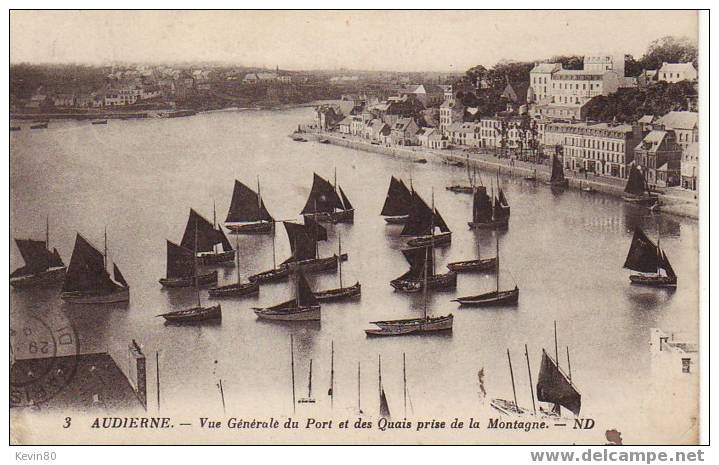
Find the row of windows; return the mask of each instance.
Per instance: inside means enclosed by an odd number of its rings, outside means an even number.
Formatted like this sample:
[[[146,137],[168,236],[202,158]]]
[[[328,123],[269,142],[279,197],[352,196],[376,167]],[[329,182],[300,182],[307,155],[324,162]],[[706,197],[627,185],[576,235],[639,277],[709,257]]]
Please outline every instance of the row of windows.
[[[624,164],[624,156],[620,154],[602,152],[594,150],[586,150],[569,147],[565,147],[565,155],[572,157],[584,158],[614,163]]]
[[[624,142],[620,142],[601,140],[583,138],[565,137],[564,141],[565,145],[569,145],[578,147],[582,147],[605,150],[616,152],[623,152],[625,146]]]

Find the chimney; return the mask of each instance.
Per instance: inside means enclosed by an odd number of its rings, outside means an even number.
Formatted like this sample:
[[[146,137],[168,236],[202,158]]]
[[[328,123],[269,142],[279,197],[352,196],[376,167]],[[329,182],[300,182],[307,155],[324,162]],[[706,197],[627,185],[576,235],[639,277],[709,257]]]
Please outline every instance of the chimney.
[[[133,339],[128,348],[129,362],[128,380],[133,388],[139,400],[145,409],[147,409],[147,397],[146,374],[146,358],[136,341]]]

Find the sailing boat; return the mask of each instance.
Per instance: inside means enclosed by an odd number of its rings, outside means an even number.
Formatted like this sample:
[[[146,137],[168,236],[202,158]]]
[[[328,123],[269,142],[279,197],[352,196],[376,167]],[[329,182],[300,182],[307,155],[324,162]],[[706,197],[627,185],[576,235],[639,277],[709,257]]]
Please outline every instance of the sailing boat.
[[[209,265],[229,262],[233,262],[235,252],[222,230],[218,228],[203,217],[193,209],[191,209],[187,224],[180,245],[186,249],[193,250],[196,241],[197,256],[199,265]],[[215,245],[221,243],[223,251],[219,252],[215,250]],[[195,242],[195,231],[198,234]]]
[[[470,272],[491,270],[495,268],[497,259],[496,257],[487,258],[481,259],[480,238],[477,238],[477,258],[473,259],[454,262],[447,264],[448,269],[455,272]]]
[[[192,251],[187,251],[192,259],[192,273],[195,275],[189,277],[194,283],[197,301],[197,306],[181,310],[161,314],[156,316],[165,318],[166,322],[171,323],[192,323],[210,320],[217,320],[221,319],[221,308],[220,304],[208,307],[203,307],[201,303],[201,299],[199,287],[201,277],[197,275],[197,269],[198,259],[197,255],[198,245],[198,232],[196,225],[194,247]],[[168,260],[170,252],[170,243],[168,240]],[[216,282],[217,272],[214,270]],[[185,252],[184,257],[189,256]],[[189,260],[184,261],[189,263]]]
[[[301,266],[304,271],[323,271],[337,269],[338,263],[340,259],[346,261],[348,257],[346,253],[325,258],[319,257],[319,242],[328,240],[327,230],[310,217],[304,217],[304,224],[299,224],[288,222],[283,223],[287,233],[291,248],[292,255],[281,264],[281,266],[290,266],[294,265]]]
[[[497,172],[497,177],[498,195],[497,199],[498,203],[502,210],[502,212],[507,219],[509,218],[511,211],[508,201],[500,184],[499,179],[499,172]]]
[[[208,292],[210,297],[227,297],[253,295],[259,293],[259,283],[258,281],[243,283],[241,280],[239,244],[239,240],[236,235],[236,244],[235,248],[236,252],[236,260],[237,282],[217,287],[210,288]]]
[[[457,184],[446,187],[446,190],[456,193],[473,193],[473,190],[476,184],[476,171],[473,173],[471,170],[469,160],[469,153],[466,156],[466,163],[468,180],[469,184],[465,185]]]
[[[225,221],[225,225],[232,233],[239,234],[267,234],[271,233],[274,227],[274,220],[267,210],[263,202],[260,192],[259,177],[257,187],[257,193],[239,181],[235,180],[234,188],[230,207]]]
[[[412,194],[403,181],[392,176],[386,198],[380,215],[385,217],[385,221],[389,224],[404,224],[409,216],[412,200]]]
[[[419,247],[447,245],[451,244],[451,232],[438,210],[433,206],[432,210],[417,193],[412,191],[412,202],[409,216],[400,236],[417,236],[406,243],[411,247]],[[440,231],[439,235],[434,233],[435,226],[439,228]]]
[[[309,363],[309,367],[308,390],[308,396],[305,398],[301,398],[297,400],[297,403],[315,403],[316,401],[312,396],[312,359],[310,359]]]
[[[313,184],[307,202],[301,213],[306,217],[312,217],[317,221],[336,223],[353,222],[354,218],[354,208],[349,201],[342,188],[337,185],[336,180],[334,186],[314,172]]]
[[[492,198],[488,195],[484,186],[476,186],[473,199],[472,221],[467,223],[470,229],[493,229],[504,228],[508,226],[509,216],[510,213],[508,204],[504,205],[499,197],[496,197],[492,192]],[[504,197],[503,193],[500,188],[500,196]],[[504,200],[506,204],[506,197]]]
[[[316,299],[300,267],[298,273],[296,273],[296,281],[295,298],[273,306],[264,308],[252,307],[258,318],[271,320],[286,321],[319,321],[321,318],[321,308],[319,303]]]
[[[381,356],[378,355],[378,374],[379,396],[379,411],[380,417],[385,418],[390,418],[390,412],[387,399],[385,392],[383,388],[381,370]]]
[[[498,236],[496,236],[496,266],[495,270],[496,278],[496,290],[472,296],[461,297],[452,300],[463,306],[489,306],[512,305],[517,305],[519,294],[519,290],[516,284],[514,289],[506,290],[500,290],[500,282],[499,243]]]
[[[506,415],[529,415],[533,413],[519,406],[517,399],[516,389],[510,353],[509,349],[507,349],[507,355],[511,382],[513,394],[513,401],[498,398],[490,400],[490,406],[499,412]],[[534,401],[534,392],[532,384],[531,372],[527,350],[525,345],[525,354],[527,357],[527,366],[529,375],[530,387],[532,398],[533,411],[536,415],[536,405]]]
[[[113,264],[113,279],[111,279],[106,269],[107,263],[107,235],[105,231],[105,250],[104,254],[78,233],[76,239],[70,263],[65,278],[61,294],[61,299],[68,303],[89,304],[98,304],[124,302],[129,300],[129,287],[116,264]]]
[[[394,320],[376,321],[369,322],[378,328],[366,329],[365,332],[368,336],[390,336],[432,332],[452,330],[453,324],[453,316],[451,313],[447,316],[429,317],[427,309],[428,269],[429,254],[427,248],[425,248],[424,273],[424,281],[421,287],[423,291],[423,309],[424,315],[420,318],[414,318]]]
[[[658,198],[656,194],[651,193],[648,185],[643,173],[636,163],[632,163],[624,191],[623,199],[628,202],[645,205],[651,205],[657,202]]]
[[[163,287],[173,288],[190,287],[196,284],[203,285],[216,284],[218,275],[216,270],[201,274],[197,274],[194,265],[194,260],[193,251],[166,240],[167,252],[166,277],[158,280]]]
[[[559,159],[558,154],[555,153],[552,157],[552,168],[550,180],[549,179],[548,183],[551,187],[564,188],[568,187],[569,183],[568,179],[564,175],[562,164]]]
[[[653,243],[639,227],[636,227],[629,251],[623,266],[638,273],[630,275],[630,281],[634,284],[638,284],[659,287],[676,287],[677,283],[677,277],[665,253],[659,246],[659,236],[656,244]]]
[[[13,287],[20,288],[30,288],[62,282],[66,273],[66,268],[58,252],[54,247],[51,253],[49,247],[49,221],[46,221],[46,233],[45,242],[28,239],[15,239],[15,242],[26,265],[13,271],[10,275],[10,283]]]
[[[290,275],[290,268],[284,264],[282,264],[278,267],[276,263],[276,245],[275,228],[272,228],[271,234],[272,238],[273,268],[247,277],[250,282],[255,282],[259,283],[277,281],[285,279]]]
[[[353,285],[348,287],[343,287],[342,276],[342,260],[338,260],[339,274],[339,281],[340,287],[338,288],[315,292],[315,297],[319,302],[328,301],[335,301],[358,297],[361,295],[361,286],[359,282],[357,282]],[[339,244],[338,251],[339,256],[342,256],[341,239],[341,235],[339,235],[338,240]]]
[[[418,292],[424,289],[425,281],[429,289],[452,289],[456,288],[457,282],[457,273],[451,270],[447,273],[437,275],[434,271],[434,261],[432,255],[429,251],[430,247],[418,247],[402,250],[403,255],[410,265],[410,269],[401,276],[390,281],[390,285],[396,290],[406,292]]]

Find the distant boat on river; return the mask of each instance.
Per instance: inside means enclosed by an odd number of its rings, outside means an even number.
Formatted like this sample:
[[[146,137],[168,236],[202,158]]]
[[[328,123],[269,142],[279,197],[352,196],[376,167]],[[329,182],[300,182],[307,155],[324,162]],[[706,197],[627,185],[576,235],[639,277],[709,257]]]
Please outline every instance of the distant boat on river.
[[[638,284],[657,287],[676,287],[677,283],[677,276],[672,267],[665,253],[659,246],[660,237],[658,235],[657,244],[652,241],[646,235],[639,227],[636,227],[634,233],[629,251],[623,266],[637,273],[630,275],[630,281],[634,284]]]

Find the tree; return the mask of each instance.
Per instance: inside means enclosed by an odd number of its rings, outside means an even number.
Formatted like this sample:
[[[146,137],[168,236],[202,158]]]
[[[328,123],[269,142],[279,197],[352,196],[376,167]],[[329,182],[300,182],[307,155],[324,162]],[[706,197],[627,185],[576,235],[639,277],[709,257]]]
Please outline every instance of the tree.
[[[681,37],[665,36],[650,43],[646,52],[641,61],[645,69],[658,69],[662,66],[663,62],[676,63],[683,63],[692,62],[695,68],[699,68],[697,58],[698,52],[696,43],[687,37]]]
[[[583,57],[581,56],[571,55],[573,56],[556,56],[551,58],[550,63],[561,63],[563,68],[569,70],[579,70],[583,69],[584,63]]]

